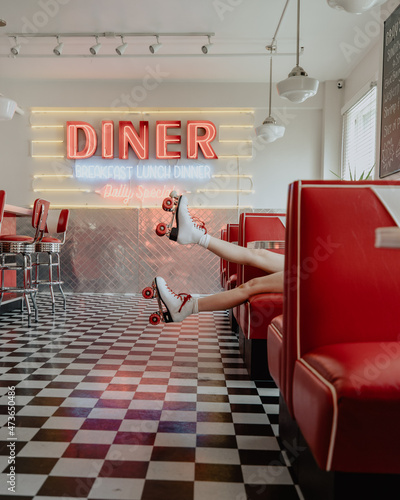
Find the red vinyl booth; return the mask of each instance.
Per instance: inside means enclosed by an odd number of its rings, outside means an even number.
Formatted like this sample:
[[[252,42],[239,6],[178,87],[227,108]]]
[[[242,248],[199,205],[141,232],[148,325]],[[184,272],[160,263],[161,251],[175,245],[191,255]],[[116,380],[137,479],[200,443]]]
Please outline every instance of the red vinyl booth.
[[[220,279],[221,287],[225,289],[226,279],[226,275],[227,261],[221,257],[220,262]],[[221,229],[221,235],[220,239],[226,241],[227,241],[227,230],[228,229],[225,228]]]
[[[267,341],[268,327],[272,319],[282,313],[283,293],[266,293],[253,296],[245,303],[234,309],[234,315],[239,326],[239,338],[240,348],[250,375],[251,379],[266,379],[270,377],[268,369],[267,350]],[[247,247],[250,243],[258,241],[276,243],[276,249],[270,249],[279,253],[284,253],[283,244],[285,237],[285,227],[284,222],[285,214],[279,213],[242,213],[239,222],[239,245]],[[257,277],[264,276],[265,272],[255,267],[244,265],[237,265],[237,286]]]
[[[279,388],[288,411],[300,430],[319,469],[358,476],[365,473],[381,477],[400,473],[398,454],[400,442],[400,320],[399,310],[400,274],[400,249],[375,248],[375,230],[379,227],[397,226],[388,200],[397,198],[400,208],[400,182],[368,181],[359,182],[327,181],[304,182],[298,181],[290,186],[288,199],[284,302],[283,316],[274,320],[269,328],[268,353],[271,373]],[[298,470],[300,486],[309,494],[306,498],[323,498],[306,491],[310,485],[302,485],[301,462]],[[342,498],[338,495],[324,498]]]
[[[232,262],[228,262],[226,267],[227,271],[227,280],[225,284],[225,289],[228,290],[235,288],[237,284],[237,264]],[[239,224],[232,223],[227,225],[227,240],[228,242],[237,244],[239,235]]]

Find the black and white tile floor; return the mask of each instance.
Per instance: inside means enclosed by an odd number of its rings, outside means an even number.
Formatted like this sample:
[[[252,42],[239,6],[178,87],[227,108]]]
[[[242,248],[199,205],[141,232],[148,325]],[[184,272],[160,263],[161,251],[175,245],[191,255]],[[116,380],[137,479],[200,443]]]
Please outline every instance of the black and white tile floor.
[[[68,296],[68,311],[60,311],[53,317],[45,297],[39,299],[40,313],[39,322],[29,329],[19,311],[0,314],[1,365],[1,456],[0,496],[16,500],[95,499],[118,500],[291,500],[302,498],[299,488],[294,484],[288,460],[281,452],[277,438],[278,392],[272,382],[254,382],[249,379],[238,350],[237,338],[230,330],[226,312],[207,313],[187,318],[183,323],[154,326],[148,324],[148,315],[156,310],[155,303],[137,296],[80,294]],[[15,492],[7,489],[12,486],[9,459],[14,457],[11,443],[15,443]],[[16,435],[11,437],[7,412],[15,408]],[[15,387],[15,407],[8,394],[10,385]]]

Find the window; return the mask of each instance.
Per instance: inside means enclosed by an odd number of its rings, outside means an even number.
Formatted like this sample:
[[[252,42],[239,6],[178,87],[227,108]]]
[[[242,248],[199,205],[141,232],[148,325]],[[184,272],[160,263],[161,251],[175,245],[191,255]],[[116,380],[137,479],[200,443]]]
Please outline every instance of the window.
[[[374,170],[370,170],[375,166],[376,158],[376,112],[377,88],[375,84],[368,92],[343,114],[343,146],[341,178],[345,180],[356,180],[365,179],[370,171],[370,178],[374,176]]]

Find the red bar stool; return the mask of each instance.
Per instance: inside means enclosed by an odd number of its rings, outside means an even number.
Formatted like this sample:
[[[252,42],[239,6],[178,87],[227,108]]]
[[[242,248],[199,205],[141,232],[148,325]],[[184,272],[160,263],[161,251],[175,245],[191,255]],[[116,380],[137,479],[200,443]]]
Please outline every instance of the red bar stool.
[[[0,307],[5,293],[13,293],[22,294],[23,298],[22,308],[26,305],[28,317],[28,326],[31,326],[31,309],[28,297],[29,294],[35,311],[35,321],[38,321],[38,311],[36,301],[36,294],[38,290],[32,282],[32,255],[35,251],[35,245],[43,236],[46,225],[47,216],[50,203],[47,200],[37,199],[34,204],[32,215],[32,226],[35,230],[35,236],[12,234],[0,235],[0,269],[1,277],[0,300]],[[21,280],[17,280],[16,287],[11,287],[5,286],[4,279],[4,275],[6,271],[13,271],[22,274],[22,284],[19,284]],[[5,192],[0,190],[0,207],[3,202],[2,219],[4,212]]]
[[[69,217],[69,209],[64,209],[60,211],[50,211],[48,215],[46,230],[46,235],[35,245],[36,258],[36,262],[34,263],[35,273],[34,285],[38,287],[41,285],[47,285],[49,286],[52,303],[52,312],[55,313],[55,305],[54,286],[57,285],[62,297],[65,311],[66,307],[66,298],[62,288],[63,281],[61,281],[60,262],[60,254],[61,248],[65,241]],[[48,267],[48,279],[40,279],[40,267]],[[61,238],[52,236],[57,233]]]

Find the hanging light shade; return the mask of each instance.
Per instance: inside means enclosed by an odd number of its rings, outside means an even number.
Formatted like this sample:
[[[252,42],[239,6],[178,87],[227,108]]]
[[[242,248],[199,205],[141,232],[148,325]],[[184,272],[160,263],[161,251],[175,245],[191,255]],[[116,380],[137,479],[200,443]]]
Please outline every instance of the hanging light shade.
[[[268,143],[273,142],[279,138],[283,137],[285,131],[285,127],[281,125],[276,125],[276,120],[272,117],[271,112],[272,83],[272,55],[270,61],[270,74],[269,97],[269,115],[264,121],[262,125],[258,126],[255,130],[256,136],[262,138],[264,142]]]
[[[13,118],[14,114],[17,109],[17,103],[14,101],[1,95],[0,96],[0,120],[10,120]]]
[[[300,45],[299,47],[300,31],[300,0],[297,1],[297,42],[296,61],[296,65],[289,74],[288,78],[278,83],[277,86],[278,94],[283,97],[291,101],[291,102],[300,103],[313,96],[317,93],[319,85],[319,80],[309,77],[305,70],[299,65]]]
[[[327,0],[329,6],[336,9],[345,11],[349,13],[356,14],[361,14],[378,5],[382,4],[387,0]]]

